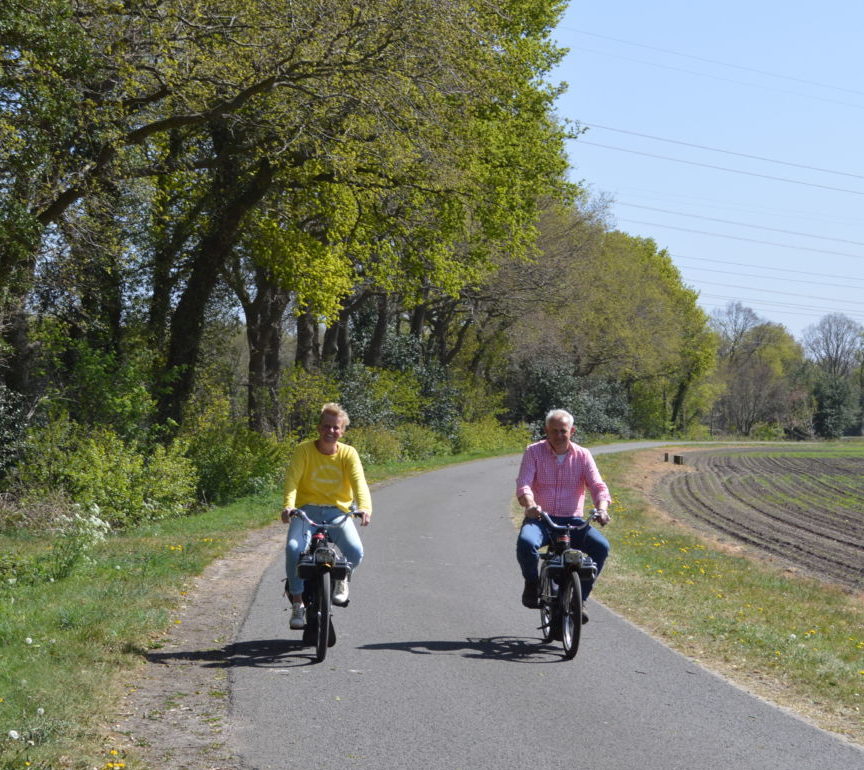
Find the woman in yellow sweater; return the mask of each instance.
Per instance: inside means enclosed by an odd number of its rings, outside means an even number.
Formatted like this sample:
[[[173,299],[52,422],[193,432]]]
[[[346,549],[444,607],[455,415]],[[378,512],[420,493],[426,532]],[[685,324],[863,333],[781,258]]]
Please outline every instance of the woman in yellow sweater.
[[[337,519],[350,511],[353,503],[362,526],[369,525],[372,511],[371,497],[357,449],[339,441],[349,424],[348,414],[336,403],[323,405],[317,428],[318,438],[298,443],[286,472],[281,520],[290,524],[286,544],[286,559],[287,591],[292,605],[290,628],[299,630],[305,627],[305,607],[303,603],[303,581],[297,575],[297,564],[311,537],[311,528],[302,518],[290,516],[296,508],[302,508],[312,520],[326,523]],[[348,515],[340,527],[330,530],[330,536],[356,570],[363,557],[363,547],[352,517]],[[348,599],[348,580],[336,580],[332,597],[333,604],[344,605]]]

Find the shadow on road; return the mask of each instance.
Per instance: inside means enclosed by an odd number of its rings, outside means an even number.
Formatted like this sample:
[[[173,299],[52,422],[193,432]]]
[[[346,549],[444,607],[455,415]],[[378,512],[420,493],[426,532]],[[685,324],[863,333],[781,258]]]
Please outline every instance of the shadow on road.
[[[202,650],[187,650],[152,652],[147,654],[147,660],[152,663],[161,664],[183,661],[197,663],[206,668],[251,667],[262,667],[294,665],[306,665],[311,661],[306,658],[314,659],[314,647],[302,643],[300,639],[266,639],[234,643],[221,648]]]
[[[544,645],[537,639],[501,636],[484,638],[468,638],[456,641],[416,641],[394,642],[362,645],[357,649],[368,650],[387,650],[407,652],[420,655],[451,654],[461,654],[462,657],[522,663],[547,663],[563,659],[560,646]]]

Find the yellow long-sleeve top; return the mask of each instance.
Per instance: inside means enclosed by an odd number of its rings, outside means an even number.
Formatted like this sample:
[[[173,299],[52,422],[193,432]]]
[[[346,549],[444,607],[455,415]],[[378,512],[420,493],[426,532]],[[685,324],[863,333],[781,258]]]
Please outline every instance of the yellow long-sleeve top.
[[[356,501],[358,509],[372,513],[371,497],[359,456],[354,447],[337,442],[337,452],[332,455],[323,454],[316,448],[314,438],[298,444],[286,471],[283,506],[292,508],[310,504],[337,506],[340,510],[348,512],[352,502]]]

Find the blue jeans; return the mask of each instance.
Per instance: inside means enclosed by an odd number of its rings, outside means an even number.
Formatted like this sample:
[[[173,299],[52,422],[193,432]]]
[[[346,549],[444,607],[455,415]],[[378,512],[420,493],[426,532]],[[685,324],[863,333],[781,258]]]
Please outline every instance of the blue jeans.
[[[538,520],[526,518],[523,522],[517,541],[517,559],[524,579],[530,581],[538,581],[538,565],[539,549],[549,543],[549,536],[543,523]],[[587,554],[596,562],[598,577],[610,550],[610,544],[603,534],[589,525],[581,531],[571,531],[571,547],[576,548]],[[587,599],[593,587],[593,581],[583,579],[581,583],[583,599]],[[567,517],[551,517],[556,524],[572,524],[573,520]]]
[[[351,514],[346,515],[336,506],[305,505],[302,509],[313,521],[327,523],[345,517],[340,526],[328,530],[328,535],[356,570],[363,558],[363,546]],[[305,582],[297,576],[297,567],[300,556],[309,544],[313,528],[299,517],[293,517],[290,522],[287,535],[285,552],[287,585],[287,592],[292,595],[302,594]]]

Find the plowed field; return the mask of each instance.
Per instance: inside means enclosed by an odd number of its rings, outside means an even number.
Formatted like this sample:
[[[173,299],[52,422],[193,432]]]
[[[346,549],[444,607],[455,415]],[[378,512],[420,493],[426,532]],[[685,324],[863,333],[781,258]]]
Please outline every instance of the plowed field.
[[[664,476],[653,492],[664,501],[666,509],[699,526],[731,540],[768,554],[792,569],[840,584],[855,591],[864,591],[864,458],[797,456],[792,453],[768,454],[763,450],[687,452],[684,465]]]

